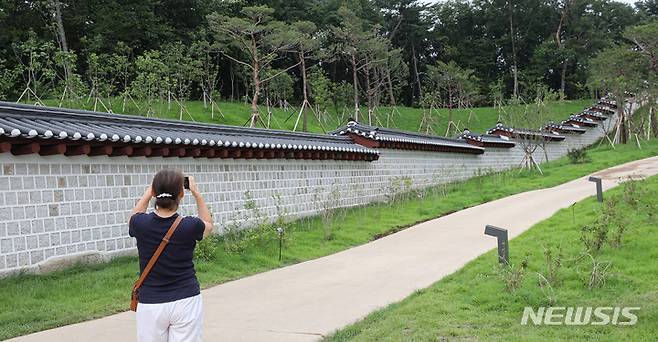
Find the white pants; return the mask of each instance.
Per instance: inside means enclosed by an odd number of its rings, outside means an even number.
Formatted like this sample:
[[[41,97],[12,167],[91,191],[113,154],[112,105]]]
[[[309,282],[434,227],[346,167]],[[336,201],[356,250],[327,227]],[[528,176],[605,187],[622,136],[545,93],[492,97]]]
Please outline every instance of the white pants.
[[[195,296],[171,302],[155,304],[149,304],[139,303],[137,307],[136,322],[137,320],[137,334],[139,342],[200,342],[202,339],[203,309],[201,294]]]

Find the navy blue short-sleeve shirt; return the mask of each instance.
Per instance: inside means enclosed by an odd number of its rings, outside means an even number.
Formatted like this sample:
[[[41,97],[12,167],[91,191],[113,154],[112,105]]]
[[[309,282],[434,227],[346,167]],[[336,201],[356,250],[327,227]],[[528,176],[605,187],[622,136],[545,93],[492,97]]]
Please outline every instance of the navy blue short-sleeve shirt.
[[[200,293],[199,283],[196,277],[193,260],[194,250],[197,241],[202,240],[205,227],[204,222],[197,217],[186,216],[181,221],[166,247],[139,290],[139,303],[162,303],[174,301],[194,296]],[[129,235],[136,238],[140,264],[140,273],[143,271],[164,236],[179,214],[164,218],[152,213],[136,213],[129,220]]]

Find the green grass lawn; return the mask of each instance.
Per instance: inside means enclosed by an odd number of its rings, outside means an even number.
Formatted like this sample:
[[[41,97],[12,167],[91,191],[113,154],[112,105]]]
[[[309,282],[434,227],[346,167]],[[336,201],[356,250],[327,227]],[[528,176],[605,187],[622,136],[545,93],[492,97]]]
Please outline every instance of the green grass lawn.
[[[580,239],[582,226],[593,224],[602,212],[602,206],[592,197],[578,203],[574,207],[575,217],[571,209],[563,209],[550,218],[534,226],[510,242],[510,262],[517,267],[525,257],[528,265],[518,289],[506,290],[495,250],[490,251],[428,288],[416,292],[404,300],[372,313],[364,319],[335,333],[325,340],[332,341],[442,341],[446,340],[491,341],[622,341],[655,341],[658,335],[658,239],[656,212],[658,208],[658,175],[633,186],[626,184],[605,193],[606,202],[611,198],[619,202],[613,211],[608,209],[626,228],[618,248],[609,242],[597,253],[591,253],[597,262],[610,264],[604,283],[589,289],[589,280],[593,263]],[[637,325],[569,326],[526,325],[519,324],[526,305],[536,310],[541,306],[568,307],[640,307]],[[548,286],[540,287],[540,274],[547,278],[546,248],[552,249],[552,257],[556,258],[561,247],[561,266],[555,274],[551,291]],[[608,240],[613,240],[620,222],[613,222],[608,233]],[[629,203],[628,198],[640,200],[635,204]]]
[[[533,172],[516,170],[478,177],[462,182],[440,186],[428,190],[421,202],[414,196],[391,203],[374,204],[364,207],[338,210],[324,223],[320,217],[308,218],[293,222],[287,229],[286,240],[282,261],[278,260],[278,243],[274,232],[270,230],[263,243],[248,244],[245,250],[240,254],[228,252],[227,247],[233,246],[220,239],[211,239],[201,247],[215,258],[211,261],[197,260],[196,264],[197,274],[204,288],[220,283],[275,268],[327,255],[371,241],[374,237],[393,232],[422,221],[438,217],[454,211],[524,191],[553,186],[598,170],[632,160],[658,155],[658,141],[653,141],[640,150],[630,144],[612,150],[607,145],[589,150],[590,163],[574,165],[569,163],[566,158],[543,164],[544,177]],[[0,339],[29,333],[127,310],[131,285],[138,276],[137,258],[124,257],[105,264],[89,266],[80,266],[46,275],[22,275],[0,280]],[[331,230],[332,239],[326,240],[327,230]]]
[[[191,115],[183,113],[183,120],[190,121],[193,117],[194,121],[241,126],[246,124],[250,116],[250,105],[240,102],[230,102],[224,101],[217,103],[224,116],[220,115],[216,109],[213,118],[210,107],[204,108],[202,101],[189,101],[184,104]],[[376,118],[373,117],[373,124],[410,131],[418,132],[423,116],[424,109],[407,107],[379,107],[375,112]],[[475,132],[481,133],[494,126],[498,120],[498,110],[491,107],[483,107],[470,109],[453,109],[453,121],[462,129],[466,127]],[[343,109],[336,111],[332,108],[320,121],[309,113],[309,131],[321,133],[325,131],[330,131],[345,123],[352,114],[352,109]],[[267,107],[261,105],[259,109],[265,123],[269,122],[270,127],[276,129],[292,130],[295,124],[299,107],[294,107],[287,111],[275,107],[271,107],[272,116],[268,116]],[[548,105],[549,116],[552,121],[560,121],[592,104],[595,100],[571,100],[555,102]],[[116,97],[105,104],[115,113],[136,114],[145,113],[146,104],[138,101],[139,110],[130,100],[123,111],[123,100]],[[444,137],[448,123],[448,109],[440,109],[433,111],[435,118],[432,125],[434,133]],[[154,105],[155,116],[161,118],[180,119],[180,108],[175,102],[170,107],[165,103]],[[94,102],[78,101],[64,103],[63,107],[93,109]],[[44,104],[51,106],[58,106],[59,99],[47,99]],[[103,107],[97,104],[97,110],[105,111]],[[297,130],[301,132],[301,120]],[[364,115],[367,115],[367,109],[363,108]],[[360,120],[367,123],[367,118]],[[450,135],[455,135],[453,130]]]

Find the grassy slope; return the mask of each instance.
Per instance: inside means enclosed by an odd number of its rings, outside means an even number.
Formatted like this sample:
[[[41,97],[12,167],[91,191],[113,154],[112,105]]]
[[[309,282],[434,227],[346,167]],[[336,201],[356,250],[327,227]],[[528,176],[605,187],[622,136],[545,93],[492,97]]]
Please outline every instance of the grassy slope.
[[[224,118],[215,111],[215,118],[211,118],[210,108],[204,108],[202,101],[190,101],[185,104],[195,121],[243,126],[250,116],[250,107],[240,102],[220,102],[219,106],[224,114]],[[423,109],[404,107],[397,107],[397,112],[389,107],[383,107],[378,109],[376,113],[382,125],[410,131],[418,131],[423,115]],[[489,106],[481,108],[453,110],[453,120],[462,128],[467,127],[475,132],[483,132],[495,125],[498,119],[498,112]],[[593,102],[593,100],[576,100],[552,103],[549,107],[551,120],[558,121],[564,119],[570,114],[578,112]],[[338,113],[330,112],[323,121],[322,125],[310,114],[309,119],[309,132],[323,132],[323,128],[328,131],[332,130],[344,123],[351,114],[348,109]],[[293,130],[299,108],[287,112],[277,108],[272,108],[271,128]],[[433,127],[435,132],[440,135],[445,135],[448,119],[448,110],[443,109],[435,111],[436,117]],[[169,111],[166,104],[155,106],[157,117],[179,119],[179,107],[174,103]],[[140,104],[141,111],[129,102],[126,110],[122,112],[122,100],[114,99],[112,107],[114,112],[132,114],[145,112],[145,104]],[[91,109],[93,108],[93,103],[78,102],[64,104],[69,107]],[[267,108],[261,105],[260,109],[263,120],[267,121]],[[58,106],[58,100],[51,99],[45,101],[47,105]],[[191,120],[190,116],[184,113],[183,120]],[[301,132],[301,121],[297,130]],[[100,106],[96,109],[102,110]]]
[[[562,159],[542,165],[546,176],[525,172],[520,174],[515,170],[503,173],[479,177],[464,182],[438,187],[427,192],[424,202],[413,199],[400,201],[393,204],[374,204],[366,207],[347,209],[337,212],[329,226],[333,231],[333,240],[324,240],[324,225],[318,217],[296,221],[287,231],[288,240],[281,263],[277,258],[277,243],[275,239],[264,245],[250,247],[241,255],[227,253],[221,241],[215,251],[215,261],[197,261],[197,273],[203,287],[279,267],[323,256],[370,241],[374,236],[412,225],[417,222],[441,216],[454,211],[519,192],[556,185],[601,169],[625,162],[658,154],[658,141],[654,141],[640,151],[632,145],[618,146],[615,151],[606,146],[590,151],[592,162],[587,164],[573,165]],[[121,258],[106,264],[93,266],[82,266],[42,276],[24,275],[0,280],[0,339],[63,325],[127,310],[130,286],[138,275],[137,258]]]
[[[453,274],[397,303],[369,315],[365,319],[338,332],[326,340],[335,341],[435,341],[445,338],[452,340],[501,340],[546,341],[550,340],[643,341],[655,340],[658,335],[658,270],[656,246],[658,242],[655,213],[658,197],[658,176],[642,182],[649,195],[640,196],[643,206],[636,210],[627,205],[622,206],[628,229],[622,247],[617,249],[605,244],[599,258],[612,264],[607,280],[602,287],[590,290],[584,285],[592,266],[589,257],[579,259],[584,247],[579,240],[581,226],[592,223],[601,211],[601,206],[591,197],[577,204],[575,223],[570,209],[563,209],[552,217],[538,224],[510,242],[511,259],[513,264],[528,254],[528,268],[521,287],[514,292],[506,292],[502,280],[497,276],[495,250],[486,253]],[[546,275],[546,264],[543,252],[544,246],[562,246],[565,261],[561,269],[558,283],[555,287],[556,307],[581,306],[599,307],[629,306],[642,307],[638,312],[638,324],[634,326],[523,326],[520,322],[524,307],[551,306],[538,285],[538,272]],[[605,198],[615,195],[618,199],[626,189],[621,186],[606,193]]]

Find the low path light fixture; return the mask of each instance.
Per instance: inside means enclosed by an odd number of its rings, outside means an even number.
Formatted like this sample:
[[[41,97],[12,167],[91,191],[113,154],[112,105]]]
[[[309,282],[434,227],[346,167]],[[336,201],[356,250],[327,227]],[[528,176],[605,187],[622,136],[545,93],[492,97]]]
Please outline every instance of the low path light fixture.
[[[497,227],[490,225],[486,225],[484,233],[486,235],[493,236],[497,238],[498,246],[498,252],[499,262],[502,263],[509,264],[509,254],[508,231],[505,229]]]
[[[597,198],[598,202],[601,203],[603,202],[603,196],[602,183],[602,179],[598,177],[594,177],[592,176],[588,178],[590,182],[594,182],[596,184]]]
[[[276,230],[277,233],[279,238],[279,261],[281,261],[282,257],[282,250],[283,236],[285,232],[284,228],[280,227],[277,227]]]

